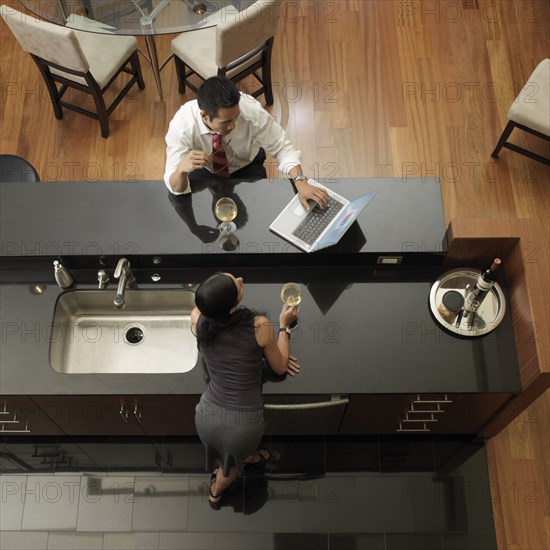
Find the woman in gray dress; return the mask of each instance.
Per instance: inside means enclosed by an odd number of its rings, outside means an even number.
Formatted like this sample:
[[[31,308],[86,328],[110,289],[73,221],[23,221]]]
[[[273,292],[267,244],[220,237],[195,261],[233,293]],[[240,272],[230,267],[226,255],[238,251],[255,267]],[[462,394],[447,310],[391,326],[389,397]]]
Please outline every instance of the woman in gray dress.
[[[297,307],[283,306],[279,319],[280,328],[277,336],[269,320],[240,305],[244,292],[243,278],[226,273],[216,273],[202,283],[196,291],[195,300],[196,306],[191,315],[192,329],[197,338],[198,346],[205,362],[208,376],[208,386],[196,408],[195,422],[199,436],[206,449],[207,469],[213,471],[210,483],[209,503],[215,509],[220,509],[222,493],[243,470],[244,464],[265,462],[270,456],[266,449],[258,449],[264,430],[263,403],[261,387],[262,363],[264,358],[275,373],[295,375],[299,370],[296,360],[289,355],[289,326],[297,317]]]

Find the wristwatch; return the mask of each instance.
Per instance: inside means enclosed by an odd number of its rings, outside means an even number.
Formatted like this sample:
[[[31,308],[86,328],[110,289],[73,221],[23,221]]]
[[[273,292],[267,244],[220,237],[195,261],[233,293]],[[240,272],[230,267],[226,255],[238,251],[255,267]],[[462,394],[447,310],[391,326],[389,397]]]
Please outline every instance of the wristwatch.
[[[291,335],[291,331],[289,327],[280,327],[279,329],[279,333],[284,332],[288,335],[289,339]]]
[[[303,174],[301,174],[293,178],[294,180],[294,182],[301,181],[307,181],[308,178]]]

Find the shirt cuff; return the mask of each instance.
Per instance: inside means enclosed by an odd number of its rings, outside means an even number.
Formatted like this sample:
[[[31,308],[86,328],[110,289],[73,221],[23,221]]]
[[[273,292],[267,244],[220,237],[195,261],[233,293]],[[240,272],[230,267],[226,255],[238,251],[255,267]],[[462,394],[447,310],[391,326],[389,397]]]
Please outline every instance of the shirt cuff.
[[[295,160],[295,159],[292,160],[286,159],[282,162],[280,162],[279,167],[280,172],[281,172],[286,176],[290,178],[289,171],[293,168],[301,165],[300,159]]]
[[[164,181],[164,182],[167,188],[171,194],[176,195],[183,195],[188,194],[192,192],[191,187],[191,181],[188,180],[188,185],[186,189],[182,192],[175,192],[172,188],[169,182],[169,180],[165,176]]]

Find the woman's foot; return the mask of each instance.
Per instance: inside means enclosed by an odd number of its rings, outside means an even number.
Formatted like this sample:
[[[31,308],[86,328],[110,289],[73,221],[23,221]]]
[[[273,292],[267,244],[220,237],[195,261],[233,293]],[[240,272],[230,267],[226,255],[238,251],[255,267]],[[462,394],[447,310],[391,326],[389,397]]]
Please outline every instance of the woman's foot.
[[[218,468],[216,468],[211,475],[208,501],[210,506],[215,510],[219,510],[221,507],[221,492],[219,495],[216,486]]]
[[[263,448],[259,448],[256,452],[244,459],[244,463],[248,465],[260,465],[264,464],[269,461],[271,457],[271,453],[267,449]]]

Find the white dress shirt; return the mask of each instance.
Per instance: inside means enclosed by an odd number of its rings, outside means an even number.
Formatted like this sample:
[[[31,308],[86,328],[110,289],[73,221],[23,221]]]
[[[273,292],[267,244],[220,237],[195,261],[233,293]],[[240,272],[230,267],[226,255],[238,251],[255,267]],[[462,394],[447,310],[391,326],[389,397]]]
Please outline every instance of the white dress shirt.
[[[249,95],[242,93],[239,104],[240,114],[236,122],[236,128],[222,139],[228,162],[230,174],[250,164],[259,152],[260,147],[277,159],[280,171],[288,176],[288,170],[300,164],[300,152],[295,150],[282,127],[266,112],[258,101]],[[165,139],[167,144],[164,182],[172,194],[183,194],[191,191],[191,185],[182,193],[176,193],[171,189],[169,178],[176,170],[181,160],[192,150],[202,150],[208,154],[212,153],[212,132],[203,122],[196,99],[184,104],[177,112],[171,122]],[[212,164],[205,166],[212,171]]]

